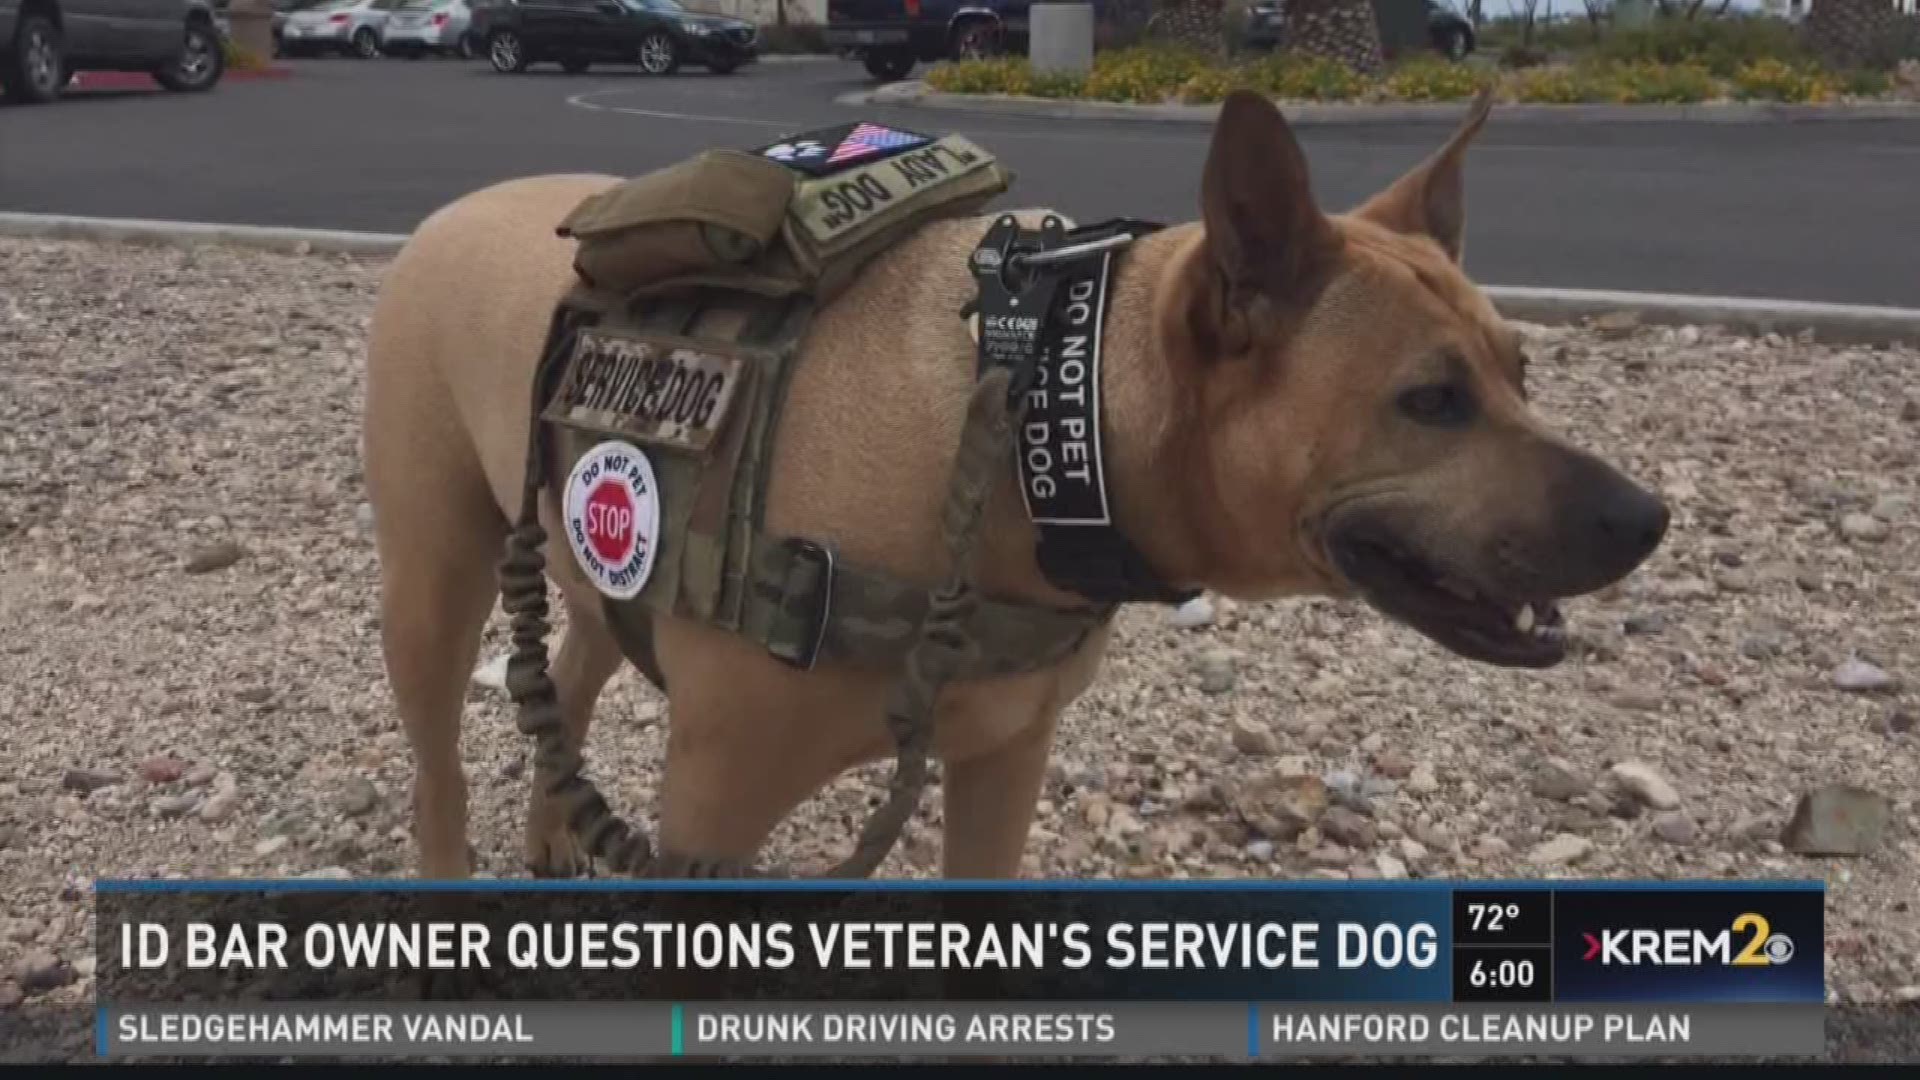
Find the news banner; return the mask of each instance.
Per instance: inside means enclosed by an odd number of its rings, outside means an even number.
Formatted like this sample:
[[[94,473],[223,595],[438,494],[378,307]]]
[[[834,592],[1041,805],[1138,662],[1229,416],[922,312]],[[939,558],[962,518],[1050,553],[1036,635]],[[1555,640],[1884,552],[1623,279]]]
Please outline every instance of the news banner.
[[[1794,1056],[1820,1054],[1824,1037],[1823,885],[1814,883],[1076,882],[160,882],[104,881],[96,884],[97,1052],[104,1057],[304,1056],[810,1058],[1140,1058]]]

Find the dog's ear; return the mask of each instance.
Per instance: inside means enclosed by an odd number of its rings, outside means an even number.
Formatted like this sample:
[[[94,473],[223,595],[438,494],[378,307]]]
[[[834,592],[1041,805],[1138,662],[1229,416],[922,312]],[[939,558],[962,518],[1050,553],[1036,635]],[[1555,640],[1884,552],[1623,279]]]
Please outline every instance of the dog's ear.
[[[1474,100],[1464,121],[1442,148],[1355,211],[1355,215],[1401,233],[1431,237],[1456,263],[1462,258],[1464,240],[1464,204],[1463,171],[1465,151],[1486,122],[1493,100],[1493,90],[1487,87]]]
[[[1239,90],[1225,99],[1213,136],[1203,176],[1201,202],[1208,252],[1221,281],[1224,310],[1215,309],[1232,327],[1219,327],[1229,339],[1241,339],[1250,325],[1286,310],[1307,290],[1339,243],[1337,232],[1313,200],[1306,158],[1278,109],[1265,96]]]

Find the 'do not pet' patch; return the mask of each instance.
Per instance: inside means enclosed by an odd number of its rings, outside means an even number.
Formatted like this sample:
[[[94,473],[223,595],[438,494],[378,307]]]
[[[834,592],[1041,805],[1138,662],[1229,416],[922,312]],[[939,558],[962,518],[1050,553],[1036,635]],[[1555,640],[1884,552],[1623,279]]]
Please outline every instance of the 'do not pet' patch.
[[[620,440],[600,443],[582,456],[571,471],[565,489],[564,510],[567,539],[579,564],[599,591],[616,599],[632,599],[644,588],[654,564],[659,533],[660,501],[651,461],[636,447]]]

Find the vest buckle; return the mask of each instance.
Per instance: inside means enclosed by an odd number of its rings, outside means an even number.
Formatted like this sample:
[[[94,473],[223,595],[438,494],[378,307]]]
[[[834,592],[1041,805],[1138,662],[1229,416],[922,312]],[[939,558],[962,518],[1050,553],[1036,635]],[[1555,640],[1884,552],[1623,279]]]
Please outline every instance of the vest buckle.
[[[789,537],[780,542],[788,556],[778,604],[780,632],[770,634],[766,646],[771,656],[802,671],[810,671],[814,666],[823,643],[831,611],[831,597],[835,573],[835,555],[830,547],[805,538]]]

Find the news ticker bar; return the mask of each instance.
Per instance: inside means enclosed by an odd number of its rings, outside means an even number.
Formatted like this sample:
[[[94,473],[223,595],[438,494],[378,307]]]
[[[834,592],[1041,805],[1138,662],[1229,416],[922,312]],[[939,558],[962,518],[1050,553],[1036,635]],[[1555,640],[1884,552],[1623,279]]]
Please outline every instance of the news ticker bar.
[[[1659,1007],[1388,1005],[1362,1007],[1219,1003],[965,1003],[905,1007],[884,1003],[554,1003],[459,1005],[398,1004],[100,1005],[95,1046],[102,1057],[509,1057],[872,1058],[977,1056],[1052,1058],[1181,1056],[1214,1058],[1587,1056],[1604,1057],[1797,1057],[1824,1052],[1825,1009],[1809,1004],[1682,1005]]]
[[[1027,883],[1025,887],[916,882],[828,889],[730,883],[488,883],[485,889],[398,883],[101,883],[95,889],[99,998],[127,1005],[199,1000],[396,1000],[393,988],[301,978],[353,972],[400,978],[444,966],[510,980],[518,1000],[533,1001],[839,1000],[851,993],[900,1005],[972,1001],[1297,1002],[1313,1006],[1349,1003],[1665,1005],[1823,1003],[1823,894],[1817,883],[1750,882],[1352,883],[1340,886],[1274,883]],[[693,988],[670,977],[688,973],[713,977]]]

